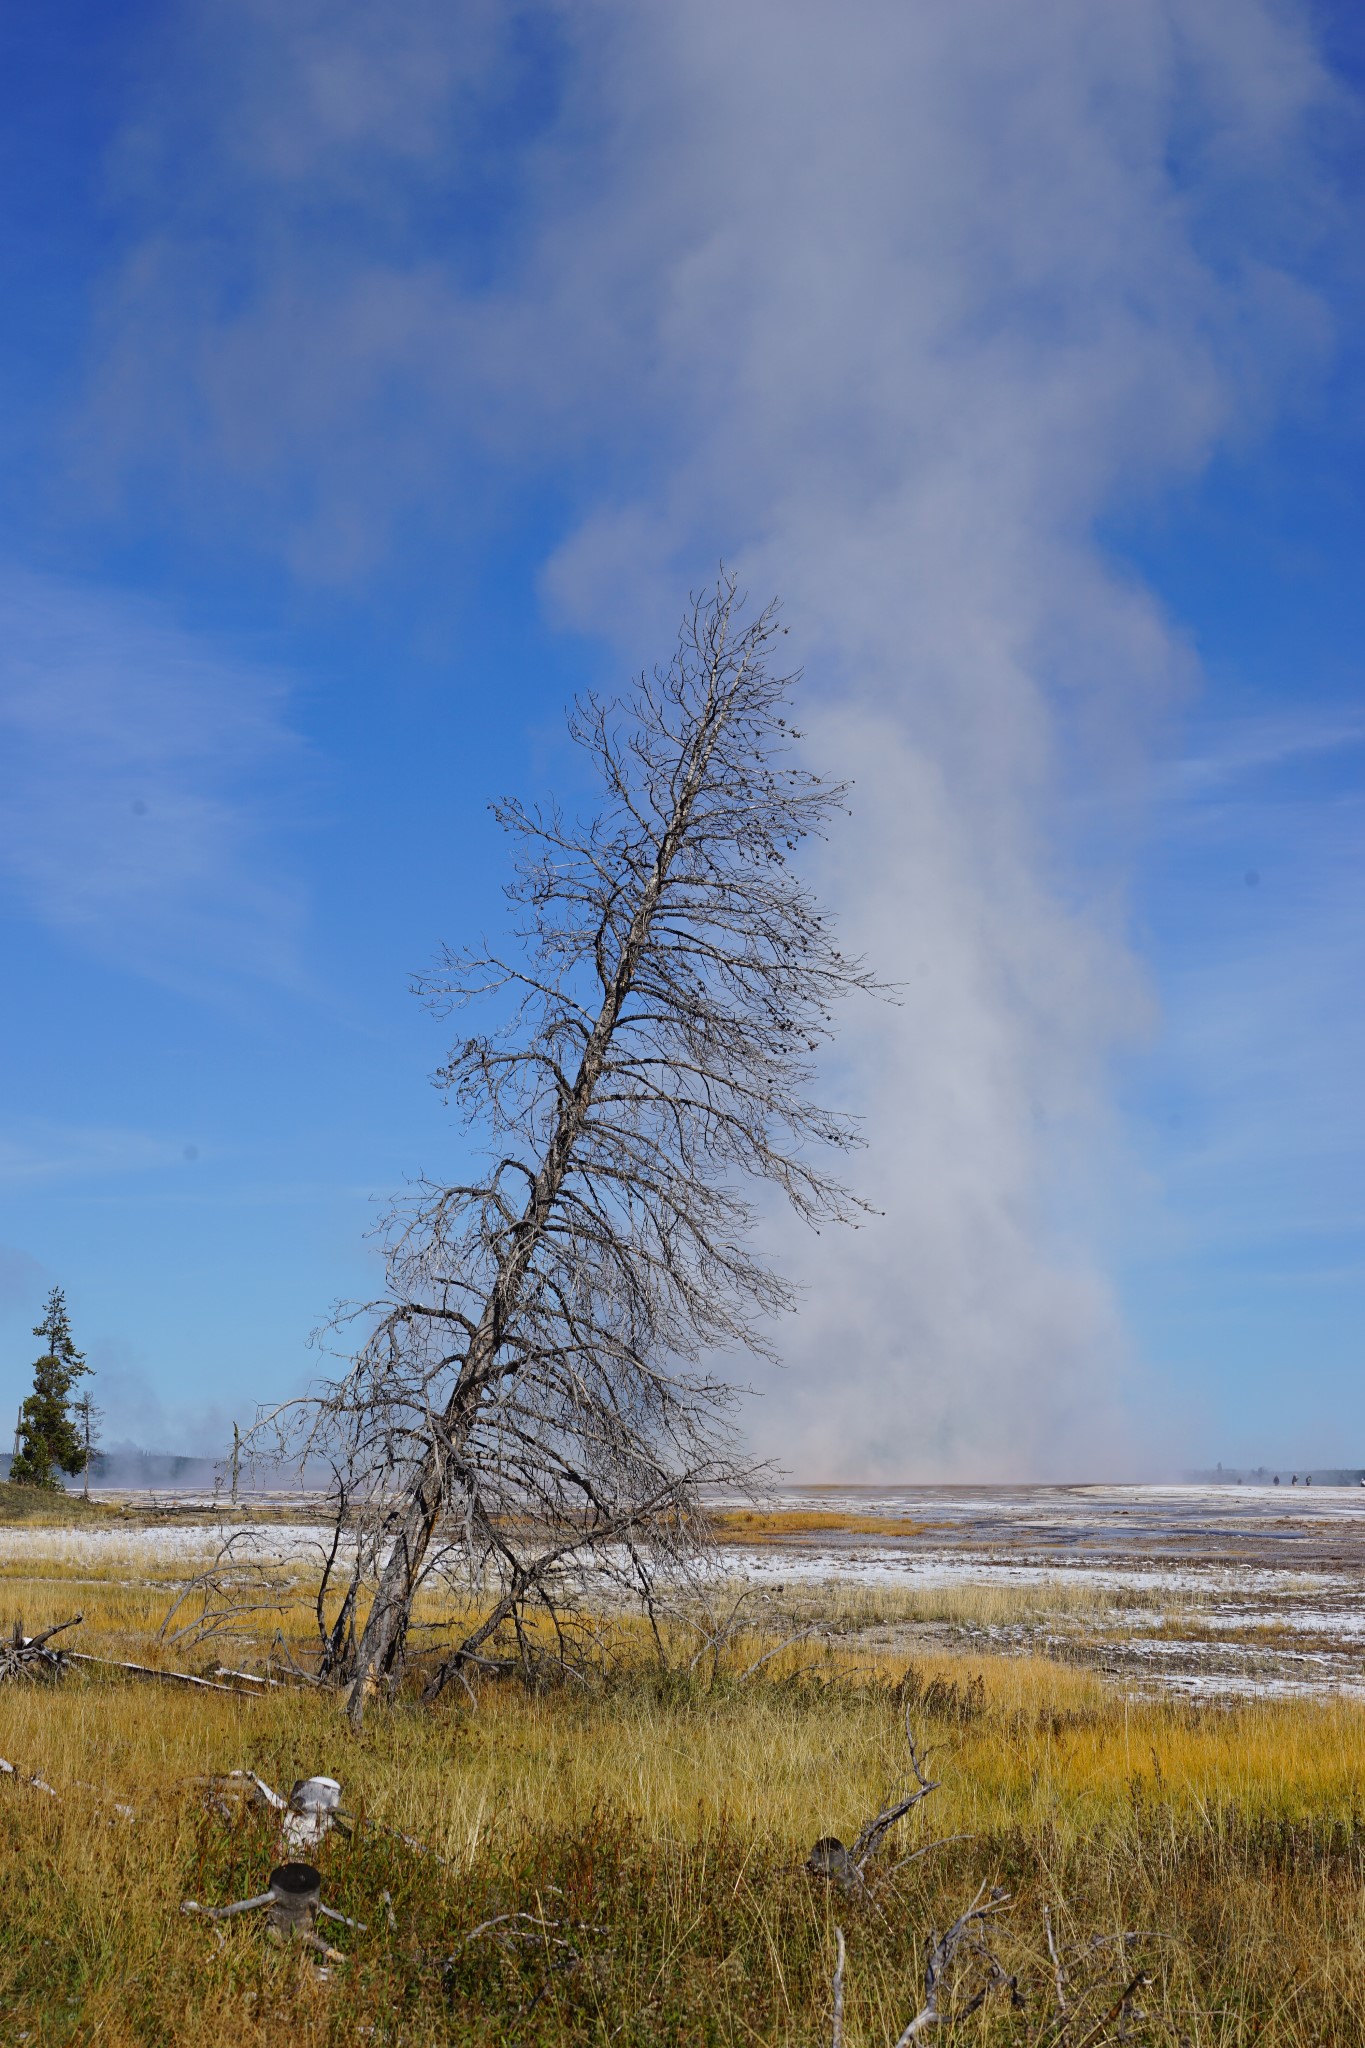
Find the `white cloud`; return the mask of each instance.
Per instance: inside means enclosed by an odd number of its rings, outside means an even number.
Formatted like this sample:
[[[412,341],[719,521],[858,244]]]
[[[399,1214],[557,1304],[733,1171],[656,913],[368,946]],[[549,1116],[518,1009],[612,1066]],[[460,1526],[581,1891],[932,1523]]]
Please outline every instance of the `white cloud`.
[[[283,721],[284,689],[278,677],[221,656],[137,602],[20,571],[0,572],[0,739],[6,763],[6,789],[0,809],[0,885],[27,911],[103,958],[183,989],[221,988],[241,975],[295,983],[298,904],[268,846],[261,811],[271,777],[297,764],[302,749]]]
[[[1351,714],[1328,716],[1316,711],[1294,716],[1263,716],[1215,733],[1191,734],[1191,748],[1173,765],[1168,796],[1174,799],[1198,797],[1207,792],[1217,794],[1251,777],[1298,763],[1308,763],[1365,745],[1365,717]]]
[[[811,672],[813,747],[859,777],[856,829],[833,854],[830,879],[853,935],[908,992],[902,1008],[852,1030],[847,1069],[869,1117],[868,1183],[887,1216],[857,1239],[793,1247],[812,1290],[762,1436],[806,1471],[859,1474],[1057,1471],[1136,1458],[1123,1417],[1124,1337],[1085,1218],[1109,1172],[1107,1060],[1147,1013],[1121,925],[1123,812],[1151,725],[1194,672],[1177,634],[1095,541],[1102,514],[1197,472],[1222,442],[1253,430],[1328,343],[1322,311],[1293,270],[1320,197],[1302,139],[1328,94],[1300,7],[1277,0],[1045,0],[902,6],[887,0],[697,0],[661,9],[577,0],[523,16],[560,37],[561,111],[519,164],[504,243],[474,287],[462,243],[425,230],[469,86],[450,69],[465,17],[422,17],[444,114],[420,105],[421,171],[380,110],[364,122],[364,160],[379,151],[386,218],[338,191],[335,122],[322,134],[313,95],[287,163],[270,137],[280,98],[269,66],[236,72],[191,160],[202,219],[144,197],[140,241],[113,299],[103,409],[158,433],[172,459],[230,476],[291,560],[337,575],[380,552],[416,505],[450,506],[479,443],[553,471],[577,510],[545,576],[558,615],[639,660],[670,626],[682,584],[729,555],[762,594],[780,588]],[[326,40],[339,77],[366,43],[349,6],[272,10]],[[1092,870],[1078,872],[1066,849],[1082,796]],[[232,298],[210,282],[230,220]]]

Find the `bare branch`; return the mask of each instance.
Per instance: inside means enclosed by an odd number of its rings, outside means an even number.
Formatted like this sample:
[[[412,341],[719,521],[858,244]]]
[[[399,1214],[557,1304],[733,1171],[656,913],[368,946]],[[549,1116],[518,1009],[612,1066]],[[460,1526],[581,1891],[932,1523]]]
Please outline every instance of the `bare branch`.
[[[865,1824],[855,1839],[849,1852],[850,1862],[861,1878],[869,1861],[893,1826],[931,1794],[939,1788],[939,1782],[929,1780],[923,1768],[911,1726],[910,1708],[907,1704],[904,1727],[916,1789],[882,1809]]]
[[[1007,1986],[1015,2003],[1020,2003],[1015,1980],[1006,1976],[979,1932],[990,1918],[1009,1907],[1009,1894],[983,1883],[973,1901],[943,1935],[931,1941],[926,1963],[924,2002],[919,2012],[912,2018],[896,2042],[896,2048],[907,2048],[908,2043],[930,2029],[977,2009],[996,1985]],[[944,2013],[940,2006],[950,1972],[964,1950],[985,1966],[987,1985],[955,2014]]]

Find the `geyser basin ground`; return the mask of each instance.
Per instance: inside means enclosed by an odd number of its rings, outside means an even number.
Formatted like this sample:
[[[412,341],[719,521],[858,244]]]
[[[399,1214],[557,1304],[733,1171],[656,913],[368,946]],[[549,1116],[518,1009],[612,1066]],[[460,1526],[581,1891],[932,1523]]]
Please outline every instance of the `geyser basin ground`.
[[[1164,1692],[1226,1694],[1365,1693],[1365,1488],[1080,1486],[846,1488],[787,1486],[757,1515],[735,1502],[715,1503],[722,1522],[717,1573],[763,1592],[804,1619],[820,1614],[875,1650],[949,1648],[1036,1653],[1093,1666]],[[83,1577],[171,1580],[216,1550],[224,1524],[208,1503],[126,1497],[130,1516],[68,1529],[0,1528],[0,1572],[11,1578],[54,1572],[70,1584]],[[307,1569],[318,1559],[320,1531],[315,1515],[303,1504],[297,1519],[262,1522],[250,1540],[259,1557]]]

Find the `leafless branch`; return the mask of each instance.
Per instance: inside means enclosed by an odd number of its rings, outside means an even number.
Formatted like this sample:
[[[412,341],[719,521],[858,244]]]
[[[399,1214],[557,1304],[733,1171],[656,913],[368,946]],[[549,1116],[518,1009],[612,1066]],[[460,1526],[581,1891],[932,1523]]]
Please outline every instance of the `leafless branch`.
[[[975,1839],[974,1832],[961,1832],[947,1837],[935,1838],[878,1874],[882,1881],[896,1875],[929,1854],[957,1842]]]
[[[910,1708],[907,1704],[904,1724],[912,1771],[916,1782],[916,1789],[885,1807],[865,1824],[855,1839],[850,1851],[850,1859],[861,1876],[865,1872],[866,1866],[891,1828],[939,1787],[939,1781],[930,1781],[923,1768],[911,1725]]]
[[[1089,1941],[1064,1947],[1056,1939],[1050,1907],[1044,1906],[1044,1925],[1054,1976],[1058,2022],[1055,2037],[1057,2048],[1068,2038],[1072,2027],[1082,2024],[1086,2010],[1104,1986],[1093,1983],[1076,1992],[1072,1973],[1094,1956],[1114,1947],[1130,1953],[1139,1943],[1170,1938],[1154,1930],[1125,1930],[1094,1936]],[[1133,1993],[1149,1980],[1146,1970],[1139,1970],[1104,2015],[1092,2022],[1090,2029],[1076,2048],[1089,2048],[1115,2020],[1124,2022],[1129,2015]]]
[[[899,2036],[894,2048],[903,2048],[935,2027],[952,2023],[980,2009],[994,1990],[1005,1990],[1016,2010],[1024,2008],[1015,1977],[1006,1973],[990,1945],[988,1923],[1011,1905],[1008,1893],[983,1883],[969,1907],[957,1918],[943,1935],[931,1935],[926,1958],[923,2003]],[[844,1992],[845,1944],[841,1929],[836,1928],[837,1957],[833,1983],[832,2048],[841,2048]],[[953,1978],[963,1965],[970,1965],[980,1982],[975,1992],[949,2012],[943,2005]],[[1094,2048],[1089,2038],[1080,2048]]]
[[[1145,1969],[1139,1969],[1124,1987],[1117,1999],[1104,2014],[1100,2016],[1078,2044],[1076,2048],[1094,2048],[1107,2030],[1115,2021],[1123,2019],[1132,1996],[1150,1980]]]
[[[1000,1986],[1009,1990],[1013,2004],[1022,2005],[1015,1978],[1007,1976],[995,1957],[983,1932],[988,1920],[1009,1907],[1009,1894],[983,1883],[972,1903],[941,1937],[931,1938],[925,1972],[924,2002],[919,2012],[910,2020],[895,2045],[900,2048],[930,2029],[978,2010],[992,1990]],[[955,1965],[963,1955],[977,1963],[987,1977],[984,1986],[954,2014],[943,2013],[940,2003]]]
[[[1052,1924],[1050,1908],[1045,1905],[1043,1909],[1044,1926],[1049,1954],[1053,1965],[1055,1990],[1059,2020],[1065,2025],[1068,2012],[1068,2003],[1066,1991],[1067,1975],[1062,1956],[1056,1941]]]
[[[8,1776],[16,1781],[55,1799],[61,1796],[50,1784],[38,1775],[31,1775],[20,1771],[5,1759],[0,1758],[0,1775]]]
[[[926,1775],[911,1725],[910,1706],[906,1708],[904,1726],[916,1789],[883,1807],[861,1827],[849,1848],[838,1837],[828,1836],[816,1843],[805,1866],[813,1875],[834,1880],[847,1888],[862,1889],[866,1882],[867,1866],[892,1828],[939,1787],[939,1781],[931,1781]],[[945,1843],[930,1843],[893,1867],[893,1871],[904,1867],[929,1850]]]
[[[239,1529],[226,1536],[209,1566],[184,1581],[162,1620],[156,1638],[169,1646],[184,1642],[188,1649],[225,1636],[242,1637],[261,1615],[282,1613],[288,1602],[282,1599],[270,1567],[251,1551],[256,1539],[254,1530]],[[196,1607],[191,1619],[172,1629],[172,1624],[187,1605]]]
[[[212,1920],[220,1920],[269,1906],[273,1900],[273,1892],[266,1893],[216,1908],[204,1906],[192,1899],[183,1901],[179,1910],[186,1915],[195,1915]]]
[[[737,1681],[742,1683],[753,1676],[773,1659],[796,1644],[827,1632],[822,1624],[812,1624],[788,1636],[764,1652],[737,1674]]]
[[[553,1920],[524,1911],[513,1911],[496,1915],[478,1925],[463,1937],[465,1946],[495,1930],[500,1930],[503,1937],[537,1940],[548,1933],[559,1945],[570,1946],[563,1938],[564,1930],[579,1932],[608,1933],[608,1928],[588,1923]]]

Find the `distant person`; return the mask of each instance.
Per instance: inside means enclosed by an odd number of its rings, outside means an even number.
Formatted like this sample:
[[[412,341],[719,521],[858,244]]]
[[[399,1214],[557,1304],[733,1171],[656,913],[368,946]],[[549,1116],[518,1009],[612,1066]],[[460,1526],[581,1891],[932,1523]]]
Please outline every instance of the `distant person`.
[[[1297,1474],[1291,1476],[1291,1485],[1296,1487],[1298,1483]]]
[[[1278,1474],[1276,1474],[1273,1479],[1273,1484],[1277,1487],[1280,1483],[1280,1479]]]

